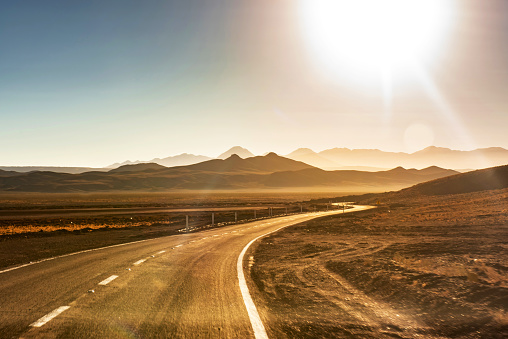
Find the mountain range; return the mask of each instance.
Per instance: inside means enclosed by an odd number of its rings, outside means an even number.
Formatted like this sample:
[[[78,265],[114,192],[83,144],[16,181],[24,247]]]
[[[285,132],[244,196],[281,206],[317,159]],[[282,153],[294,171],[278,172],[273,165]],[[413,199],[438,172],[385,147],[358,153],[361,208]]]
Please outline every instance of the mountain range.
[[[183,154],[168,157],[164,158],[155,158],[149,161],[142,161],[138,160],[136,161],[132,161],[128,160],[121,163],[115,163],[106,167],[107,169],[117,168],[124,165],[128,165],[144,163],[156,163],[165,167],[182,166],[193,164],[213,159],[206,156],[200,155],[196,155],[185,153],[181,153]]]
[[[183,166],[199,163],[205,161],[214,159],[210,157],[202,155],[196,155],[185,153],[181,154],[164,158],[155,158],[148,161],[143,161],[139,160],[133,161],[128,160],[121,163],[115,163],[106,167],[107,168],[117,168],[124,165],[128,165],[144,163],[156,163],[166,167]],[[234,146],[225,152],[217,156],[215,159],[226,159],[227,158],[234,154],[238,155],[242,158],[254,157],[255,155],[248,150],[242,147],[238,146]]]
[[[485,148],[468,151],[460,151],[439,147],[431,146],[414,153],[394,152],[387,152],[375,149],[359,149],[337,148],[328,149],[320,152],[316,152],[308,148],[301,148],[283,156],[290,159],[301,161],[313,166],[326,170],[342,170],[381,171],[401,166],[405,168],[426,168],[432,166],[454,169],[461,172],[508,164],[508,150],[498,147]],[[63,173],[82,173],[92,171],[105,171],[127,165],[146,163],[155,163],[166,167],[185,166],[195,164],[214,159],[207,156],[182,153],[183,154],[161,158],[156,158],[146,161],[139,160],[133,161],[128,160],[120,163],[115,163],[103,168],[77,167],[24,166],[0,166],[0,170],[21,172],[48,171]],[[243,158],[255,157],[253,153],[246,149],[239,146],[236,146],[219,155],[215,159],[225,159],[235,154]]]
[[[347,170],[378,171],[385,170],[401,166],[405,168],[424,168],[432,166],[455,169],[462,172],[472,170],[508,164],[508,150],[500,147],[481,148],[469,151],[462,151],[439,147],[431,146],[422,150],[412,153],[382,151],[377,149],[360,149],[334,148],[316,152],[308,148],[300,148],[284,156],[290,159],[301,161],[316,167],[327,170]],[[209,157],[184,153],[180,155],[160,159],[156,158],[149,161],[130,161],[112,164],[107,168],[115,168],[126,164],[149,163],[156,163],[168,167],[189,165],[212,159]],[[252,152],[240,146],[236,146],[219,155],[216,159],[225,159],[236,153],[243,159],[255,156]]]
[[[455,174],[456,171],[444,169],[435,166],[420,170],[399,167],[386,171],[372,172],[348,170],[327,171],[302,162],[269,153],[265,156],[251,157],[244,159],[235,154],[225,159],[214,159],[191,165],[168,167],[153,163],[125,165],[107,172],[94,171],[77,174],[60,173],[45,171],[23,173],[0,170],[0,191],[51,192],[129,191],[203,190],[263,190],[268,189],[291,190],[295,189],[319,191],[332,190],[346,192],[384,191],[403,188],[419,183]]]
[[[436,166],[464,171],[484,168],[508,164],[508,150],[498,147],[485,148],[468,151],[463,151],[453,150],[446,148],[431,146],[414,153],[392,152],[386,152],[375,149],[359,149],[335,148],[322,151],[317,153],[309,149],[299,149],[285,156],[295,160],[303,161],[314,166],[324,169],[342,169],[349,168],[369,170],[375,170],[386,169],[401,166],[408,168],[423,168],[431,166]]]

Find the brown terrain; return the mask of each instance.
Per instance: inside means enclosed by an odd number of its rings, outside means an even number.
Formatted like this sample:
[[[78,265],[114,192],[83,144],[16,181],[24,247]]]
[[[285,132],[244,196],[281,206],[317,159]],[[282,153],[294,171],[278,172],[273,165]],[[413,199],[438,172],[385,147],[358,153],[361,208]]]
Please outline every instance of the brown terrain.
[[[185,226],[185,215],[190,216],[191,231],[196,232],[211,227],[211,212],[215,213],[215,228],[235,223],[235,211],[239,222],[253,221],[255,210],[257,219],[268,218],[270,206],[275,215],[336,208],[329,204],[344,201],[376,205],[377,209],[351,214],[339,215],[307,221],[270,235],[255,243],[247,253],[245,267],[249,270],[251,292],[270,337],[307,338],[326,337],[379,338],[505,338],[508,333],[508,165],[436,179],[396,192],[343,197],[337,197],[332,193],[212,193],[208,192],[166,193],[3,193],[0,197],[0,267],[7,267],[82,250],[181,233]],[[224,165],[255,167],[240,160],[230,158],[211,162],[224,174]],[[398,168],[391,171],[400,176],[420,171]],[[281,158],[271,164],[282,167],[287,163]],[[132,167],[125,167],[119,171],[130,175]],[[428,168],[427,173],[442,172],[440,168]]]
[[[215,159],[187,166],[167,167],[154,163],[146,163],[122,166],[107,172],[94,171],[76,174],[39,171],[24,173],[0,170],[0,191],[9,192],[45,192],[49,193],[72,192],[109,192],[114,191],[131,192],[190,191],[203,190],[207,191],[224,190],[236,191],[271,190],[287,191],[291,190],[321,192],[327,191],[342,192],[380,192],[399,189],[423,182],[456,174],[458,172],[433,166],[420,170],[398,167],[388,171],[371,172],[350,170],[334,171],[326,171],[304,163],[270,153],[265,156],[260,156],[243,159],[235,154],[226,159]]]
[[[261,312],[266,318],[265,323],[270,337],[305,338],[328,337],[372,338],[506,338],[508,333],[508,191],[504,167],[449,177],[394,193],[357,197],[359,201],[379,203],[379,209],[350,215],[336,216],[306,222],[266,237],[250,252],[253,290]],[[457,187],[469,192],[456,194]],[[486,187],[501,189],[482,190]],[[447,190],[455,194],[445,194]]]
[[[214,227],[235,224],[235,211],[239,222],[246,222],[269,217],[269,208],[272,208],[272,216],[302,211],[327,210],[323,203],[301,203],[317,197],[333,197],[331,193],[220,193],[200,192],[198,193],[93,193],[87,194],[11,193],[0,194],[0,268],[29,262],[67,253],[105,246],[170,235],[181,234],[185,226],[185,218],[189,215],[189,226],[193,232],[211,228],[211,213],[214,213]]]

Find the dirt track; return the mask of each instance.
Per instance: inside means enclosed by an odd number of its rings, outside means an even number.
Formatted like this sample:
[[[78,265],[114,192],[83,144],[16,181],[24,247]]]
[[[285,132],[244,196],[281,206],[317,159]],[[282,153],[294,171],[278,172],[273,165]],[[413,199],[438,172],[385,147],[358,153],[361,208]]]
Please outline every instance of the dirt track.
[[[438,337],[455,338],[504,338],[508,336],[508,223],[508,216],[497,202],[505,203],[506,193],[500,192],[502,200],[499,195],[482,197],[484,208],[478,213],[489,217],[463,219],[461,214],[471,202],[471,196],[458,196],[448,207],[428,201],[426,205],[401,206],[344,217],[339,216],[313,221],[287,229],[265,238],[251,254],[254,262],[251,275],[257,286],[256,297],[262,311],[269,315],[268,334],[272,337],[310,338],[319,337],[392,338]],[[428,211],[440,207],[438,217],[429,217]],[[490,205],[490,213],[484,209]]]

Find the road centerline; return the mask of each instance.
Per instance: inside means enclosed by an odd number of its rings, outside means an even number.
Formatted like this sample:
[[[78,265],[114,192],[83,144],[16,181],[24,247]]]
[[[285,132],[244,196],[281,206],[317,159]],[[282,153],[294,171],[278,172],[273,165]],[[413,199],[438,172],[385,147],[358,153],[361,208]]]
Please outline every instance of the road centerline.
[[[141,264],[147,260],[148,259],[141,259],[139,260],[134,263],[132,264],[136,266],[137,266]]]
[[[70,306],[62,306],[58,308],[49,313],[30,325],[32,327],[41,327],[51,320],[70,308]]]
[[[106,285],[117,278],[119,277],[117,275],[113,275],[104,280],[100,282],[99,281],[99,285]]]

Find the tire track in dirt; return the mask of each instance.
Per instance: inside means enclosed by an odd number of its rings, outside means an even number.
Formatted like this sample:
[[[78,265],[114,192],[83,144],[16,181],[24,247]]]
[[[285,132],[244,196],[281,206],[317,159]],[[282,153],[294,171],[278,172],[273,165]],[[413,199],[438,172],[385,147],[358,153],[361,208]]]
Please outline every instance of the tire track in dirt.
[[[392,244],[391,242],[385,242],[368,240],[364,241],[355,241],[357,242],[350,241],[346,241],[334,245],[340,245],[345,247],[337,250],[332,254],[324,254],[323,257],[327,257],[330,256],[336,259],[338,254],[341,259],[351,259],[353,258],[371,255],[386,248]]]
[[[400,310],[397,310],[382,302],[372,299],[359,290],[355,288],[339,275],[329,271],[324,267],[324,263],[319,263],[314,265],[309,265],[302,267],[298,270],[297,275],[303,283],[307,284],[313,287],[314,292],[318,294],[326,300],[334,304],[353,318],[355,318],[360,322],[372,328],[376,328],[382,334],[391,335],[395,332],[403,332],[405,337],[418,337],[422,331],[426,326],[420,323],[414,318]],[[440,338],[433,336],[425,338]]]

